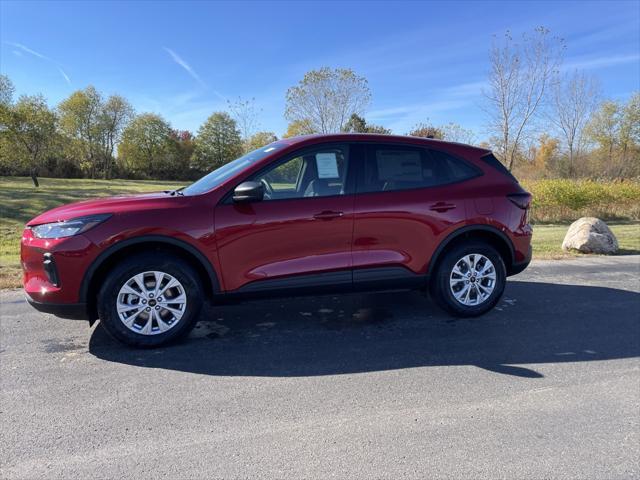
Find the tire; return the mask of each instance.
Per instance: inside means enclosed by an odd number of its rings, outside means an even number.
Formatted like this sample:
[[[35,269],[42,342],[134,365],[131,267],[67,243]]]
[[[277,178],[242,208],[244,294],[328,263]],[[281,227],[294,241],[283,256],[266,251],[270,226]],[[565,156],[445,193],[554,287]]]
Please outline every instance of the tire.
[[[503,259],[496,249],[486,243],[476,242],[465,244],[460,244],[447,251],[437,267],[430,285],[431,296],[442,309],[457,317],[474,317],[482,315],[492,309],[502,297],[506,283],[506,270]],[[482,273],[483,267],[488,267],[487,271]],[[474,268],[467,270],[469,266],[477,268],[474,273]],[[485,261],[488,260],[493,268]]]
[[[108,274],[98,294],[97,303],[99,319],[107,332],[115,339],[130,346],[142,348],[152,348],[167,344],[189,333],[197,322],[202,305],[203,294],[198,277],[194,269],[185,261],[177,257],[158,252],[132,256],[117,264]]]

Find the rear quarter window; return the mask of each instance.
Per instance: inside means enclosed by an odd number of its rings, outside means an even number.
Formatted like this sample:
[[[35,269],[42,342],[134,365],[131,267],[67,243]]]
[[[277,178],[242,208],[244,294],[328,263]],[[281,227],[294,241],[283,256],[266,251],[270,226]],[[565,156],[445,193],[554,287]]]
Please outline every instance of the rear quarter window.
[[[496,170],[505,175],[517,183],[518,181],[513,175],[491,152],[487,154],[482,156],[481,160]]]
[[[436,162],[442,165],[442,171],[445,178],[442,179],[442,183],[451,183],[458,182],[473,178],[481,175],[482,173],[478,168],[463,160],[441,151],[430,150],[430,153],[434,160]]]

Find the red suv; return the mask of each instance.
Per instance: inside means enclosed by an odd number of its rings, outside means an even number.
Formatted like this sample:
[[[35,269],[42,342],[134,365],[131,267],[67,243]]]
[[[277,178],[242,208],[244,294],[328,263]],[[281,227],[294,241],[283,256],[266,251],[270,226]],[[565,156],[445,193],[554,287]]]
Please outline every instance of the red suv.
[[[439,305],[455,316],[477,316],[490,310],[502,295],[507,277],[523,270],[530,262],[532,230],[527,219],[531,197],[488,150],[465,145],[411,137],[352,134],[303,136],[278,141],[222,166],[186,188],[173,191],[84,201],[53,209],[31,220],[23,233],[21,255],[28,301],[38,310],[69,318],[100,319],[107,331],[118,340],[134,346],[158,346],[187,333],[197,321],[203,300],[217,302],[222,299],[342,291],[415,288],[429,291]]]

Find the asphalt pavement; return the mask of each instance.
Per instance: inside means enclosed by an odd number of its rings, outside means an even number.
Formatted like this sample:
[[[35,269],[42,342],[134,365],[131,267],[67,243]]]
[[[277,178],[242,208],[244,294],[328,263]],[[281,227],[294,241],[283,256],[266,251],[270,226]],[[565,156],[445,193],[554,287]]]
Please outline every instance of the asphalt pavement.
[[[536,261],[523,273],[511,279],[497,309],[479,319],[454,321],[418,293],[390,293],[269,300],[207,309],[193,334],[179,344],[156,350],[131,350],[111,340],[100,326],[36,313],[17,291],[0,293],[0,478],[298,478],[607,478],[640,478],[640,256],[583,258],[565,261]]]

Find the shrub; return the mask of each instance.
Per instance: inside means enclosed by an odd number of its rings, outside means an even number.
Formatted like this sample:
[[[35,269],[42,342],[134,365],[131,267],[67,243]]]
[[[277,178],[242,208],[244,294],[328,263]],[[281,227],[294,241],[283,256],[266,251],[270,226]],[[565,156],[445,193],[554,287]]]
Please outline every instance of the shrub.
[[[523,187],[533,194],[533,199],[531,217],[533,222],[559,222],[572,221],[583,216],[593,216],[606,220],[640,220],[640,182],[635,180],[611,181],[553,179],[523,182]]]

